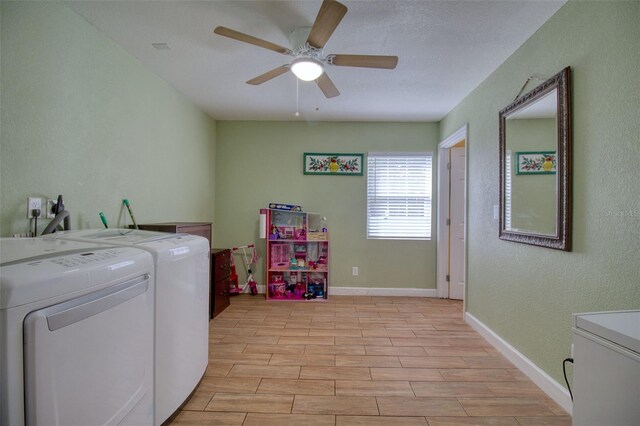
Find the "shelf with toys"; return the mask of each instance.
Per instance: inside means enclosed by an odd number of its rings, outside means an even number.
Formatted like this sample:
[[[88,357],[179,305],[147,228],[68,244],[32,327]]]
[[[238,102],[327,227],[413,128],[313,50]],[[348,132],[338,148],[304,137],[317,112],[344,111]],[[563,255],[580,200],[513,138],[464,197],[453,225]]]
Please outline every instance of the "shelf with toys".
[[[266,218],[266,296],[267,300],[290,300],[294,301],[311,300],[326,300],[328,296],[329,274],[329,243],[325,220],[321,215],[299,211],[266,209]]]

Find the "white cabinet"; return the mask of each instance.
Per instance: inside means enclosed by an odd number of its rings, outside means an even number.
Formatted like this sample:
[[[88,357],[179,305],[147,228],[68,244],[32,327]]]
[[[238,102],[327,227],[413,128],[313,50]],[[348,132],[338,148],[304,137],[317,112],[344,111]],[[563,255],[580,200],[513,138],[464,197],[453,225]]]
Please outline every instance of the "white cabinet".
[[[579,314],[574,314],[573,340],[574,344],[573,411],[573,426],[625,426],[640,425],[640,311],[622,311]]]

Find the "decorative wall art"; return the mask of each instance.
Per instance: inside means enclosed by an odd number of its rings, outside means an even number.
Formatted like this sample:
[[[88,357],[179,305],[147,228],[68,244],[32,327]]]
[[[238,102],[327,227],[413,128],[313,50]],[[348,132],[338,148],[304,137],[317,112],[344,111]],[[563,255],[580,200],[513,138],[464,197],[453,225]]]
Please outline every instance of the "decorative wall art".
[[[363,175],[363,154],[353,154],[321,153],[304,153],[304,174],[331,175],[346,175],[359,176]]]
[[[555,151],[542,151],[538,152],[515,152],[516,160],[516,175],[535,174],[555,174],[557,169],[557,155]]]

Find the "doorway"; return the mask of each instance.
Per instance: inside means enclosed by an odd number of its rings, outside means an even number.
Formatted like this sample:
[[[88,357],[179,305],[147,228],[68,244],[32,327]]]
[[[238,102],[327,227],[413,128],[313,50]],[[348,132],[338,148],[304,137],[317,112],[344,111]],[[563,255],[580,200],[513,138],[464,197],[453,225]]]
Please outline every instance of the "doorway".
[[[467,124],[438,144],[438,176],[437,265],[437,297],[464,300],[466,291],[466,227],[467,217],[466,196],[467,182],[466,161],[468,144],[467,129]]]

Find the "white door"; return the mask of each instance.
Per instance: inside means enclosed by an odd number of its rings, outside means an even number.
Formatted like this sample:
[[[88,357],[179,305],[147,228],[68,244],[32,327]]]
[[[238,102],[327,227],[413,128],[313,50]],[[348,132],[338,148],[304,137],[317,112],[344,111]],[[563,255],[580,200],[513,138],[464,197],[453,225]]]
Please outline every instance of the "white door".
[[[450,149],[450,232],[449,236],[450,240],[449,285],[449,294],[451,299],[464,300],[464,280],[465,278],[464,263],[465,213],[465,147],[455,147]]]

